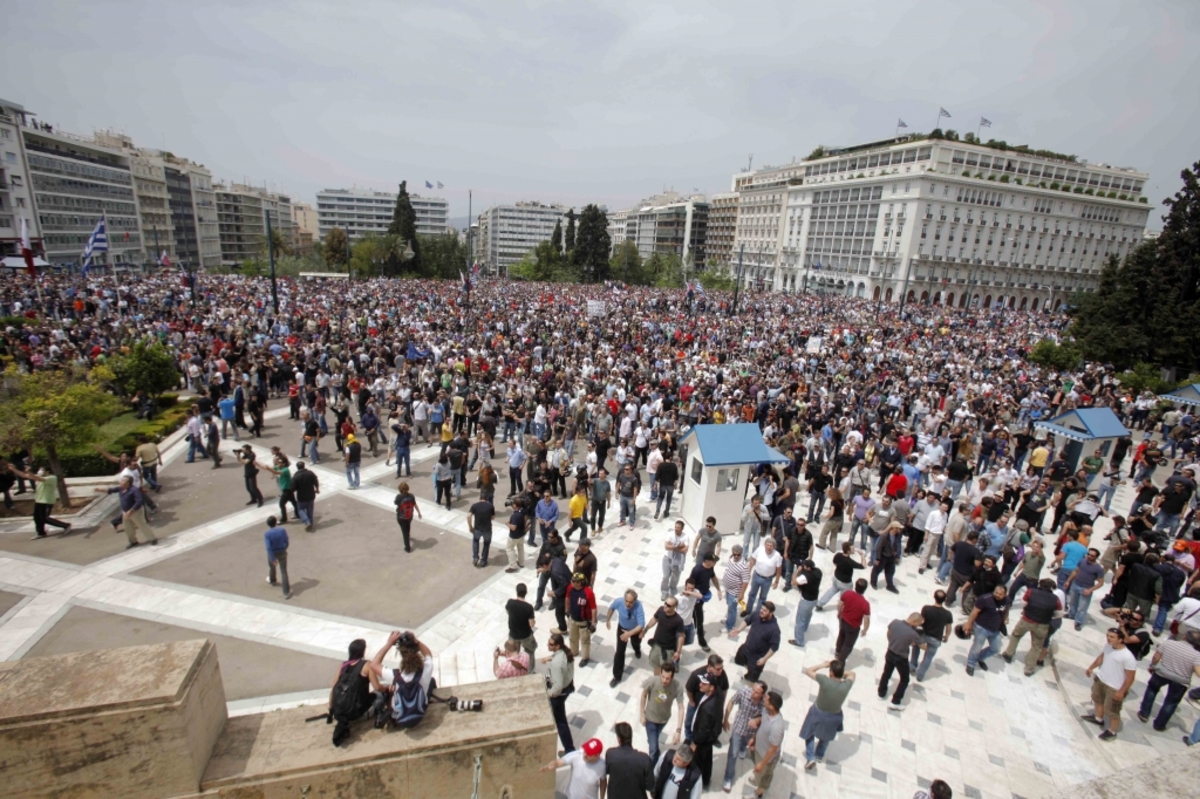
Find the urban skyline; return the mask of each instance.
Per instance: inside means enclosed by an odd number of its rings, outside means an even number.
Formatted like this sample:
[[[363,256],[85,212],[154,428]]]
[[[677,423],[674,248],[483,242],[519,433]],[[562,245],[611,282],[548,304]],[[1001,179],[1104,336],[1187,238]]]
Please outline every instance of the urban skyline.
[[[726,191],[730,174],[747,165],[785,164],[819,145],[843,145],[886,138],[903,118],[910,132],[929,131],[941,106],[953,115],[943,126],[973,133],[981,116],[994,122],[984,137],[1077,154],[1091,161],[1133,166],[1150,175],[1146,192],[1153,206],[1176,190],[1178,172],[1194,159],[1191,134],[1200,115],[1184,84],[1200,56],[1186,44],[1200,28],[1200,12],[1182,3],[1150,3],[1136,16],[1114,3],[1018,4],[989,15],[985,37],[967,12],[944,3],[919,3],[902,9],[851,4],[829,19],[812,19],[785,7],[698,10],[672,4],[501,10],[478,4],[356,7],[330,23],[315,6],[262,4],[144,13],[131,1],[122,14],[50,1],[14,18],[10,63],[36,62],[38,31],[54,30],[61,55],[0,80],[0,95],[23,103],[56,127],[79,132],[115,127],[144,146],[185,153],[217,176],[269,187],[307,202],[328,187],[392,190],[401,178],[418,191],[426,181],[443,182],[452,220],[466,217],[469,189],[478,210],[523,199],[579,207],[588,202],[624,209],[663,189],[711,194]],[[172,41],[171,48],[122,51],[112,40]],[[744,31],[756,41],[752,59],[729,31]],[[1118,29],[1121,57],[1105,58]],[[778,44],[804,41],[804,58]],[[286,39],[274,31],[280,16],[289,22]],[[932,32],[938,47],[905,46],[928,40]]]

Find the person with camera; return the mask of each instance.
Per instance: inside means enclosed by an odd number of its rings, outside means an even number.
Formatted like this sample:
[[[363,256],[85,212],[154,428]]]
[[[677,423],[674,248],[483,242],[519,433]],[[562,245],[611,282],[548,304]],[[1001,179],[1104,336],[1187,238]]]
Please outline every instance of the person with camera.
[[[574,654],[565,642],[562,633],[552,633],[546,645],[552,654],[544,658],[541,662],[549,665],[547,680],[547,691],[558,734],[565,754],[575,750],[569,723],[566,716],[565,703],[569,695],[574,692]]]
[[[1135,608],[1110,608],[1101,612],[1116,621],[1123,640],[1127,648],[1137,661],[1141,661],[1150,651],[1153,645],[1149,631],[1144,627],[1146,616],[1142,610]]]
[[[523,649],[520,643],[510,637],[505,642],[503,649],[497,647],[493,654],[493,672],[496,679],[501,679],[524,676],[530,673],[531,667],[531,656],[529,652]]]
[[[433,676],[433,657],[428,647],[418,639],[412,631],[395,631],[389,634],[388,643],[376,654],[371,663],[371,667],[376,676],[378,690],[373,708],[376,729],[385,726],[390,719],[397,726],[407,728],[415,726],[422,720],[427,709]],[[393,645],[400,655],[400,667],[396,669],[384,669],[382,663],[384,657]]]

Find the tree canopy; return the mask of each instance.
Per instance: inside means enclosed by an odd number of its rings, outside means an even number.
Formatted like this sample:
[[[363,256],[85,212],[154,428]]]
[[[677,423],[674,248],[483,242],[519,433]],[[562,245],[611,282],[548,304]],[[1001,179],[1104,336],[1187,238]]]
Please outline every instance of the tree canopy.
[[[330,267],[345,266],[347,262],[347,235],[345,229],[338,227],[333,227],[326,235],[323,248],[325,261]]]
[[[1103,266],[1097,291],[1078,295],[1075,321],[1070,331],[1087,359],[1110,363],[1122,369],[1141,363],[1190,371],[1200,367],[1200,161],[1181,173],[1183,188],[1165,202],[1164,230],[1160,236],[1137,247],[1121,263],[1114,256]]]
[[[118,355],[110,360],[107,365],[112,371],[114,376],[113,383],[126,395],[132,395],[139,391],[143,391],[153,398],[178,385],[179,376],[174,359],[166,347],[157,339],[142,339],[134,344],[128,353]]]
[[[611,246],[610,236],[607,230],[608,222],[606,213],[594,204],[589,204],[582,209],[579,219],[579,224],[575,239],[573,263],[578,267],[581,281],[591,283],[602,281],[609,278],[609,258]],[[569,216],[568,239],[571,231]]]

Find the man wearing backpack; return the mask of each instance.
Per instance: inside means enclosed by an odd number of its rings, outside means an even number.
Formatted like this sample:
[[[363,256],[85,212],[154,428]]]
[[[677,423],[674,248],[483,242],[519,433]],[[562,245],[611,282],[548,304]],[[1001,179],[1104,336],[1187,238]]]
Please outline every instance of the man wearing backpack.
[[[433,660],[431,651],[411,631],[397,632],[389,634],[389,644],[379,651],[371,662],[380,690],[373,709],[375,713],[375,726],[379,728],[385,726],[389,719],[398,727],[409,728],[416,726],[424,717],[432,688]],[[392,645],[396,646],[400,656],[400,669],[384,669],[382,665],[383,658]]]
[[[372,706],[372,685],[376,684],[373,678],[372,663],[365,660],[366,640],[356,638],[349,646],[349,659],[342,664],[331,688],[328,710],[327,723],[337,722],[332,739],[333,746],[339,746],[348,734],[350,723],[363,717]],[[380,660],[395,643],[395,639],[390,637],[377,656]]]

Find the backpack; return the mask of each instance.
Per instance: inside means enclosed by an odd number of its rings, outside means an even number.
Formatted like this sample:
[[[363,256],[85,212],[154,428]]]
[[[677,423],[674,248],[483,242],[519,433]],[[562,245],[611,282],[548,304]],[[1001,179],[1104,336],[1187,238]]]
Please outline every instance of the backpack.
[[[364,661],[359,659],[344,664],[334,688],[331,706],[331,716],[341,724],[346,724],[362,716],[367,708],[364,704],[364,693],[361,688],[361,667]]]
[[[420,674],[414,675],[411,681],[404,680],[399,669],[393,669],[394,689],[392,703],[392,721],[399,727],[410,728],[416,726],[424,717],[428,704],[428,697],[420,681]]]
[[[397,509],[398,518],[405,520],[411,520],[416,506],[415,498],[410,494],[406,494],[402,499]]]

